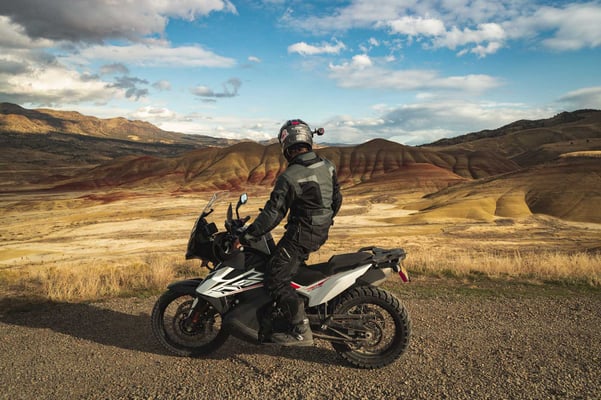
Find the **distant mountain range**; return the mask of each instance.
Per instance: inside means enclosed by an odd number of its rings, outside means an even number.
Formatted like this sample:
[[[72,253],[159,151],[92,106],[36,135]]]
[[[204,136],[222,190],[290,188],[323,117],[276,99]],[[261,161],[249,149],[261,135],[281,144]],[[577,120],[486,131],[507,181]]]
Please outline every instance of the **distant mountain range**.
[[[568,219],[601,222],[597,204],[601,204],[601,158],[596,158],[597,152],[601,153],[601,110],[579,110],[560,114],[550,119],[531,121],[518,121],[497,129],[478,132],[417,147],[406,146],[381,139],[354,146],[331,146],[318,149],[318,153],[335,163],[343,189],[350,193],[384,192],[390,194],[410,191],[428,194],[421,203],[413,206],[424,208],[420,215],[449,216],[482,219],[542,212]],[[28,190],[72,190],[153,189],[177,192],[230,189],[239,190],[265,189],[271,186],[279,173],[287,166],[277,143],[265,145],[253,142],[233,142],[221,139],[163,131],[149,123],[118,118],[105,120],[74,113],[44,109],[28,110],[14,104],[2,103],[0,107],[0,179],[0,192]]]

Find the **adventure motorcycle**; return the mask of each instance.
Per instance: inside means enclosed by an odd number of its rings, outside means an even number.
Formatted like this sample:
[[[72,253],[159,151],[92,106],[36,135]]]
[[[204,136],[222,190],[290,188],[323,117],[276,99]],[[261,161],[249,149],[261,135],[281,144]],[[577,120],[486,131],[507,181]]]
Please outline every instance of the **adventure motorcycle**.
[[[213,205],[219,196],[215,194],[197,220],[191,233],[186,254],[187,259],[199,259],[211,271],[204,279],[198,278],[172,283],[157,301],[151,315],[153,333],[165,348],[178,355],[195,357],[209,354],[223,344],[230,334],[253,343],[269,343],[272,332],[290,329],[285,318],[264,287],[263,276],[265,265],[276,245],[270,233],[241,246],[239,238],[249,217],[240,218],[239,207],[247,201],[247,194],[241,195],[236,208],[236,218],[233,217],[232,204],[228,207],[224,232],[219,232],[215,223],[205,220],[213,211]],[[390,364],[408,348],[411,326],[407,310],[393,295],[379,287],[394,270],[405,283],[410,279],[401,264],[406,255],[401,248],[387,250],[375,247],[365,247],[354,253],[333,256],[328,262],[300,267],[291,284],[303,300],[314,338],[329,341],[337,352],[354,366],[364,368],[378,368]]]

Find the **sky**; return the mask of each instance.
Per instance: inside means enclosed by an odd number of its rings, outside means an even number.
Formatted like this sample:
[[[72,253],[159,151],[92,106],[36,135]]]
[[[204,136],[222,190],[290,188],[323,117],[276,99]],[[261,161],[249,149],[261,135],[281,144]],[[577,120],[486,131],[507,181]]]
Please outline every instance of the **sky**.
[[[316,141],[359,144],[380,137],[413,146],[484,129],[493,129],[520,119],[549,118],[560,112],[586,108],[601,109],[601,1],[447,0],[239,0],[0,0],[0,102],[12,102],[27,108],[50,108],[74,111],[102,118],[122,117],[150,122],[165,130],[237,139],[267,140],[276,137],[280,126],[288,119],[301,118],[313,128],[323,127],[327,133]]]

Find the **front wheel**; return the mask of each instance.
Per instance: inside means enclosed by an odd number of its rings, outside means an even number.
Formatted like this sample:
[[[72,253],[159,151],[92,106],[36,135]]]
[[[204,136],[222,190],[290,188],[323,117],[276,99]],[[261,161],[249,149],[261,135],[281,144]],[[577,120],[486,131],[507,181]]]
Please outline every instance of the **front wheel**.
[[[194,292],[184,293],[168,290],[156,302],[152,312],[151,319],[152,331],[161,345],[171,352],[181,356],[190,356],[194,357],[208,354],[216,349],[224,343],[228,337],[227,331],[223,328],[220,314],[208,303],[202,299],[198,299],[199,302],[192,311],[192,307],[195,299]]]
[[[383,367],[393,362],[404,353],[408,346],[411,330],[411,323],[406,308],[391,294],[379,288],[368,286],[361,286],[353,289],[343,295],[334,309],[335,318],[346,335],[352,339],[343,343],[331,342],[334,349],[346,360],[357,367],[370,369]]]

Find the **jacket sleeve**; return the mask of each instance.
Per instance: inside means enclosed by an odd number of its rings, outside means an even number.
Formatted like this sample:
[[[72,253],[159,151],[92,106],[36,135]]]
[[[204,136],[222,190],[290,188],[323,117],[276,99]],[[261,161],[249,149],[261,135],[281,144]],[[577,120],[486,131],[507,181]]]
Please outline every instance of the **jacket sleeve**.
[[[252,236],[257,237],[262,236],[276,227],[286,215],[289,209],[291,202],[291,193],[292,189],[286,179],[281,175],[277,180],[271,193],[270,198],[266,203],[264,207],[253,223],[249,227],[246,232]]]
[[[336,171],[334,170],[332,178],[333,182],[332,208],[333,212],[333,217],[335,217],[339,211],[341,207],[343,198],[340,189],[339,183],[338,183]]]

